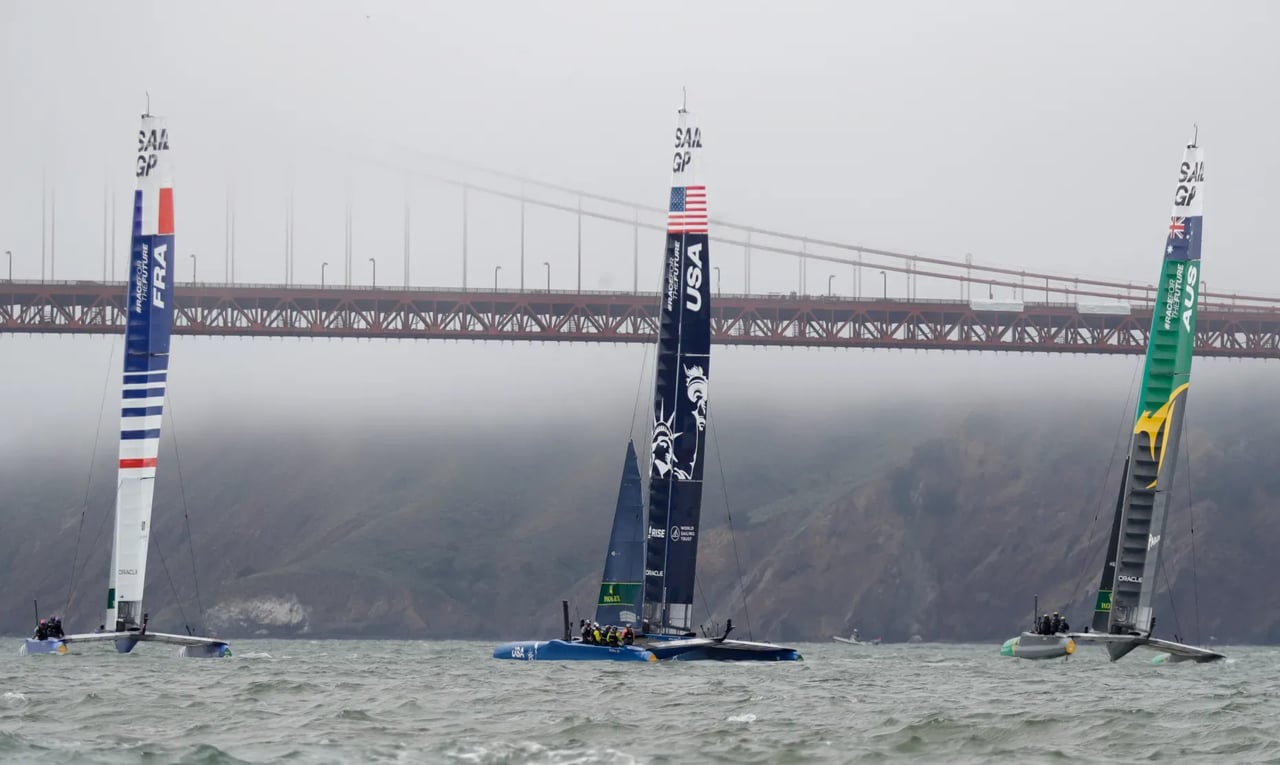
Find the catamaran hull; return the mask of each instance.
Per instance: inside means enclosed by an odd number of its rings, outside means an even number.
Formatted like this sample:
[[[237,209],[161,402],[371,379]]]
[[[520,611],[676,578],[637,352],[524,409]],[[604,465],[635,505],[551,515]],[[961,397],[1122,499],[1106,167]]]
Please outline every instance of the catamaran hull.
[[[748,641],[720,640],[709,638],[693,638],[689,639],[654,639],[644,643],[645,647],[654,653],[659,660],[688,661],[803,661],[803,656],[794,649],[773,644]]]
[[[1020,636],[1006,640],[1001,649],[1001,655],[1005,656],[1035,660],[1040,659],[1051,659],[1067,657],[1075,653],[1077,643],[1068,635],[1042,635],[1028,632],[1024,632]]]
[[[657,658],[654,653],[638,646],[603,646],[557,640],[549,641],[519,641],[502,644],[493,650],[493,658],[498,659],[533,661],[610,661],[655,662]]]
[[[20,656],[39,655],[63,655],[67,653],[67,646],[62,640],[56,639],[36,640],[38,639],[26,639],[18,652]]]
[[[77,652],[81,646],[105,646],[110,643],[118,653],[130,653],[139,642],[154,642],[178,647],[177,656],[188,658],[214,658],[229,657],[231,653],[230,645],[221,639],[153,632],[104,632],[65,635],[62,639],[51,639],[43,641],[27,639],[19,650],[19,655],[65,654],[70,651]]]
[[[1147,636],[1098,633],[1076,633],[1071,636],[1083,643],[1104,645],[1112,661],[1116,661],[1139,647],[1144,647],[1160,652],[1161,656],[1156,656],[1152,663],[1178,663],[1188,661],[1199,663],[1208,663],[1226,658],[1223,653],[1209,649]]]

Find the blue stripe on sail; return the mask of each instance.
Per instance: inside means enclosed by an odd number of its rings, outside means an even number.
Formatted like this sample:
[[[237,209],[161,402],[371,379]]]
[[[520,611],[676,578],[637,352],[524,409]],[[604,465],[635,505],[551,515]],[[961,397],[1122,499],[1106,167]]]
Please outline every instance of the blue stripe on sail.
[[[134,199],[134,209],[132,235],[134,237],[140,237],[142,234],[141,230],[142,224],[143,190],[136,188]]]
[[[121,413],[121,417],[139,417],[163,415],[163,406],[155,406],[149,407],[122,408]]]
[[[156,387],[140,389],[128,389],[123,391],[123,399],[133,399],[146,398],[164,395],[164,386]]]
[[[123,378],[123,383],[127,385],[134,384],[159,383],[163,383],[167,381],[167,371],[156,372],[126,373]]]
[[[121,432],[121,440],[141,440],[153,438],[159,438],[160,434],[160,429],[153,429],[151,430],[130,430]]]

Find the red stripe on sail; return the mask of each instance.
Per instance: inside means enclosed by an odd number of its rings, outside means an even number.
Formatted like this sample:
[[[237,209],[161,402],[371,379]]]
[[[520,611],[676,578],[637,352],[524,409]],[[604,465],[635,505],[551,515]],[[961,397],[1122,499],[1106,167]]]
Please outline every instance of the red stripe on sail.
[[[156,467],[157,462],[157,458],[135,458],[133,459],[121,459],[119,466],[121,469],[128,468],[143,468]]]
[[[174,235],[173,188],[159,188],[159,202],[157,235]]]

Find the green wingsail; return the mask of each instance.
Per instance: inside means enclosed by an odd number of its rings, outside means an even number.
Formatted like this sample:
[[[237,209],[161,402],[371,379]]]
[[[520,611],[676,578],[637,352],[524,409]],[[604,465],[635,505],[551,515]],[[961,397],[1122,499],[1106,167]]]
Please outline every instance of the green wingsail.
[[[1149,634],[1153,627],[1152,601],[1167,517],[1168,490],[1173,487],[1192,362],[1201,277],[1200,246],[1203,229],[1203,151],[1193,143],[1187,147],[1179,167],[1175,188],[1173,212],[1167,225],[1163,259],[1140,392],[1115,524],[1096,605],[1096,627],[1105,611],[1107,632]],[[1132,649],[1129,645],[1108,646],[1115,658]]]

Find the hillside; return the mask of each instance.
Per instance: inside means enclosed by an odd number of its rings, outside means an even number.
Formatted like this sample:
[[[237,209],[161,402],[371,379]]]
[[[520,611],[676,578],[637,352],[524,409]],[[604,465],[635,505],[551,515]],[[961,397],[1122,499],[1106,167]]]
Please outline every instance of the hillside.
[[[561,596],[588,612],[598,582],[625,441],[586,412],[550,427],[542,422],[485,429],[437,429],[409,422],[356,431],[336,422],[231,435],[215,425],[184,425],[180,484],[171,443],[162,450],[147,600],[153,623],[177,629],[183,622],[169,579],[176,585],[187,618],[230,634],[501,638],[555,633]],[[757,639],[822,639],[854,628],[890,639],[995,640],[1025,623],[1034,593],[1083,624],[1093,597],[1116,488],[1117,402],[1057,401],[1043,409],[1030,400],[973,405],[936,404],[812,413],[714,417],[700,552],[701,619],[750,623]],[[1226,641],[1280,641],[1280,615],[1267,582],[1280,532],[1270,518],[1280,482],[1271,454],[1280,425],[1253,412],[1274,407],[1278,395],[1261,386],[1236,395],[1195,401],[1179,495],[1174,499],[1166,566],[1178,619],[1163,596],[1159,602],[1161,630],[1195,638],[1196,588],[1202,632]],[[0,632],[28,630],[33,596],[47,613],[65,603],[78,534],[80,563],[68,621],[77,628],[97,626],[104,599],[112,477],[108,449],[101,448],[85,509],[86,466],[35,455],[0,467],[0,573],[13,585],[0,608]],[[183,513],[183,493],[192,529],[204,619],[199,618]],[[744,610],[735,565],[735,539],[749,600]],[[726,496],[737,536],[728,534]]]

